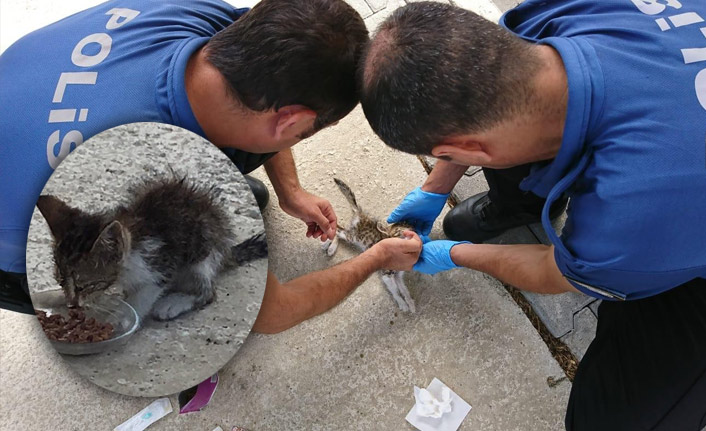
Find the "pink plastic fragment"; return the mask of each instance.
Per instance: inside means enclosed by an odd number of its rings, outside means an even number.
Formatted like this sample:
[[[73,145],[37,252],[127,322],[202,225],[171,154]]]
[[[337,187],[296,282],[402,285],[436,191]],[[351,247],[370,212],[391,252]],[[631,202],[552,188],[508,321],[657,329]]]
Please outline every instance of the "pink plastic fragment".
[[[182,404],[180,409],[179,414],[185,414],[200,411],[209,404],[215,392],[218,382],[218,373],[214,374],[214,375],[197,385],[195,393],[191,399],[184,404],[181,403],[182,394],[183,394],[190,390],[185,391],[180,394],[180,404]]]

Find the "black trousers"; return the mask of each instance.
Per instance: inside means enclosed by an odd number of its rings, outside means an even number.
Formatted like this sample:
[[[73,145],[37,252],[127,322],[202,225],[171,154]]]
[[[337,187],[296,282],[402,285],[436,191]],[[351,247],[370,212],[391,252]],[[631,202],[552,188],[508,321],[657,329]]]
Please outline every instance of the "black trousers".
[[[483,172],[489,185],[489,198],[493,203],[502,208],[510,209],[519,208],[540,213],[544,203],[544,199],[530,192],[523,191],[519,188],[519,184],[525,177],[529,175],[531,164],[504,169],[497,169],[483,168]]]
[[[621,302],[603,301],[599,307],[597,334],[580,363],[573,383],[565,419],[567,431],[631,431],[636,430],[675,431],[699,431],[706,426],[706,279],[697,279],[658,295],[638,300]],[[521,192],[517,185],[529,172],[529,165],[500,170],[483,169],[490,188],[489,194],[492,201],[501,206],[535,208],[544,202],[534,194]]]

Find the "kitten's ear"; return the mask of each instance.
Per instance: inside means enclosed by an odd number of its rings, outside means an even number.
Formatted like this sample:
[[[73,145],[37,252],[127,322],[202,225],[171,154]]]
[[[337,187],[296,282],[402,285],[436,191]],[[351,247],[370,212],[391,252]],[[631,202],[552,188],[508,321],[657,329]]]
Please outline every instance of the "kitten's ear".
[[[53,195],[43,195],[39,197],[36,205],[47,222],[54,238],[60,238],[68,228],[70,224],[74,210],[61,200]]]
[[[92,247],[91,253],[99,253],[107,259],[118,257],[119,261],[127,252],[130,245],[130,237],[128,232],[119,221],[115,220],[107,225],[99,235]]]

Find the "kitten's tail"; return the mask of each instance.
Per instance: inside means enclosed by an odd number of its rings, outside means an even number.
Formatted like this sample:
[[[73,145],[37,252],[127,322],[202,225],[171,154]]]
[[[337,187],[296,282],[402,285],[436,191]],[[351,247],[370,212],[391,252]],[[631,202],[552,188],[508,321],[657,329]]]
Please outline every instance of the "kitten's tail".
[[[231,263],[239,266],[254,260],[262,258],[267,258],[268,255],[268,251],[265,232],[258,234],[231,248]]]
[[[357,202],[354,194],[348,185],[339,179],[335,178],[334,177],[334,181],[339,188],[341,192],[345,197],[348,201],[355,212],[360,212],[360,208]]]

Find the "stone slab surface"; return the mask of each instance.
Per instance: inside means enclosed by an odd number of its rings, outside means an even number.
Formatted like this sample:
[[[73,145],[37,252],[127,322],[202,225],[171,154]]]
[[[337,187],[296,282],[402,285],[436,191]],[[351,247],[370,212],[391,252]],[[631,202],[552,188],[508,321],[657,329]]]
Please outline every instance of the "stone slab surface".
[[[211,430],[218,424],[225,429],[238,424],[254,431],[276,429],[300,430],[361,429],[401,430],[412,429],[403,419],[413,402],[413,385],[426,386],[434,376],[442,380],[474,407],[460,430],[553,430],[561,428],[570,385],[567,381],[550,388],[546,378],[560,379],[564,374],[522,312],[497,281],[473,270],[456,270],[432,276],[410,273],[405,278],[419,310],[414,314],[400,313],[377,275],[371,277],[336,308],[285,332],[271,336],[251,334],[233,360],[221,370],[219,388],[209,407],[200,413],[183,416],[172,414],[149,429]],[[33,317],[2,311],[0,315],[1,429],[75,429],[110,429],[147,405],[151,399],[122,397],[101,389],[76,375],[48,346]],[[426,174],[416,158],[388,149],[373,135],[359,108],[334,128],[326,129],[294,149],[303,187],[330,200],[342,220],[350,220],[350,210],[331,179],[335,175],[348,182],[362,206],[375,216],[385,217],[410,189],[422,182]],[[282,281],[329,266],[355,255],[355,250],[343,245],[332,259],[324,255],[317,240],[306,239],[304,224],[282,213],[274,199],[264,215],[270,248],[270,267]],[[440,234],[438,224],[432,236]]]
[[[560,338],[571,350],[580,361],[596,335],[597,319],[589,307],[584,307],[573,316],[573,330]]]

